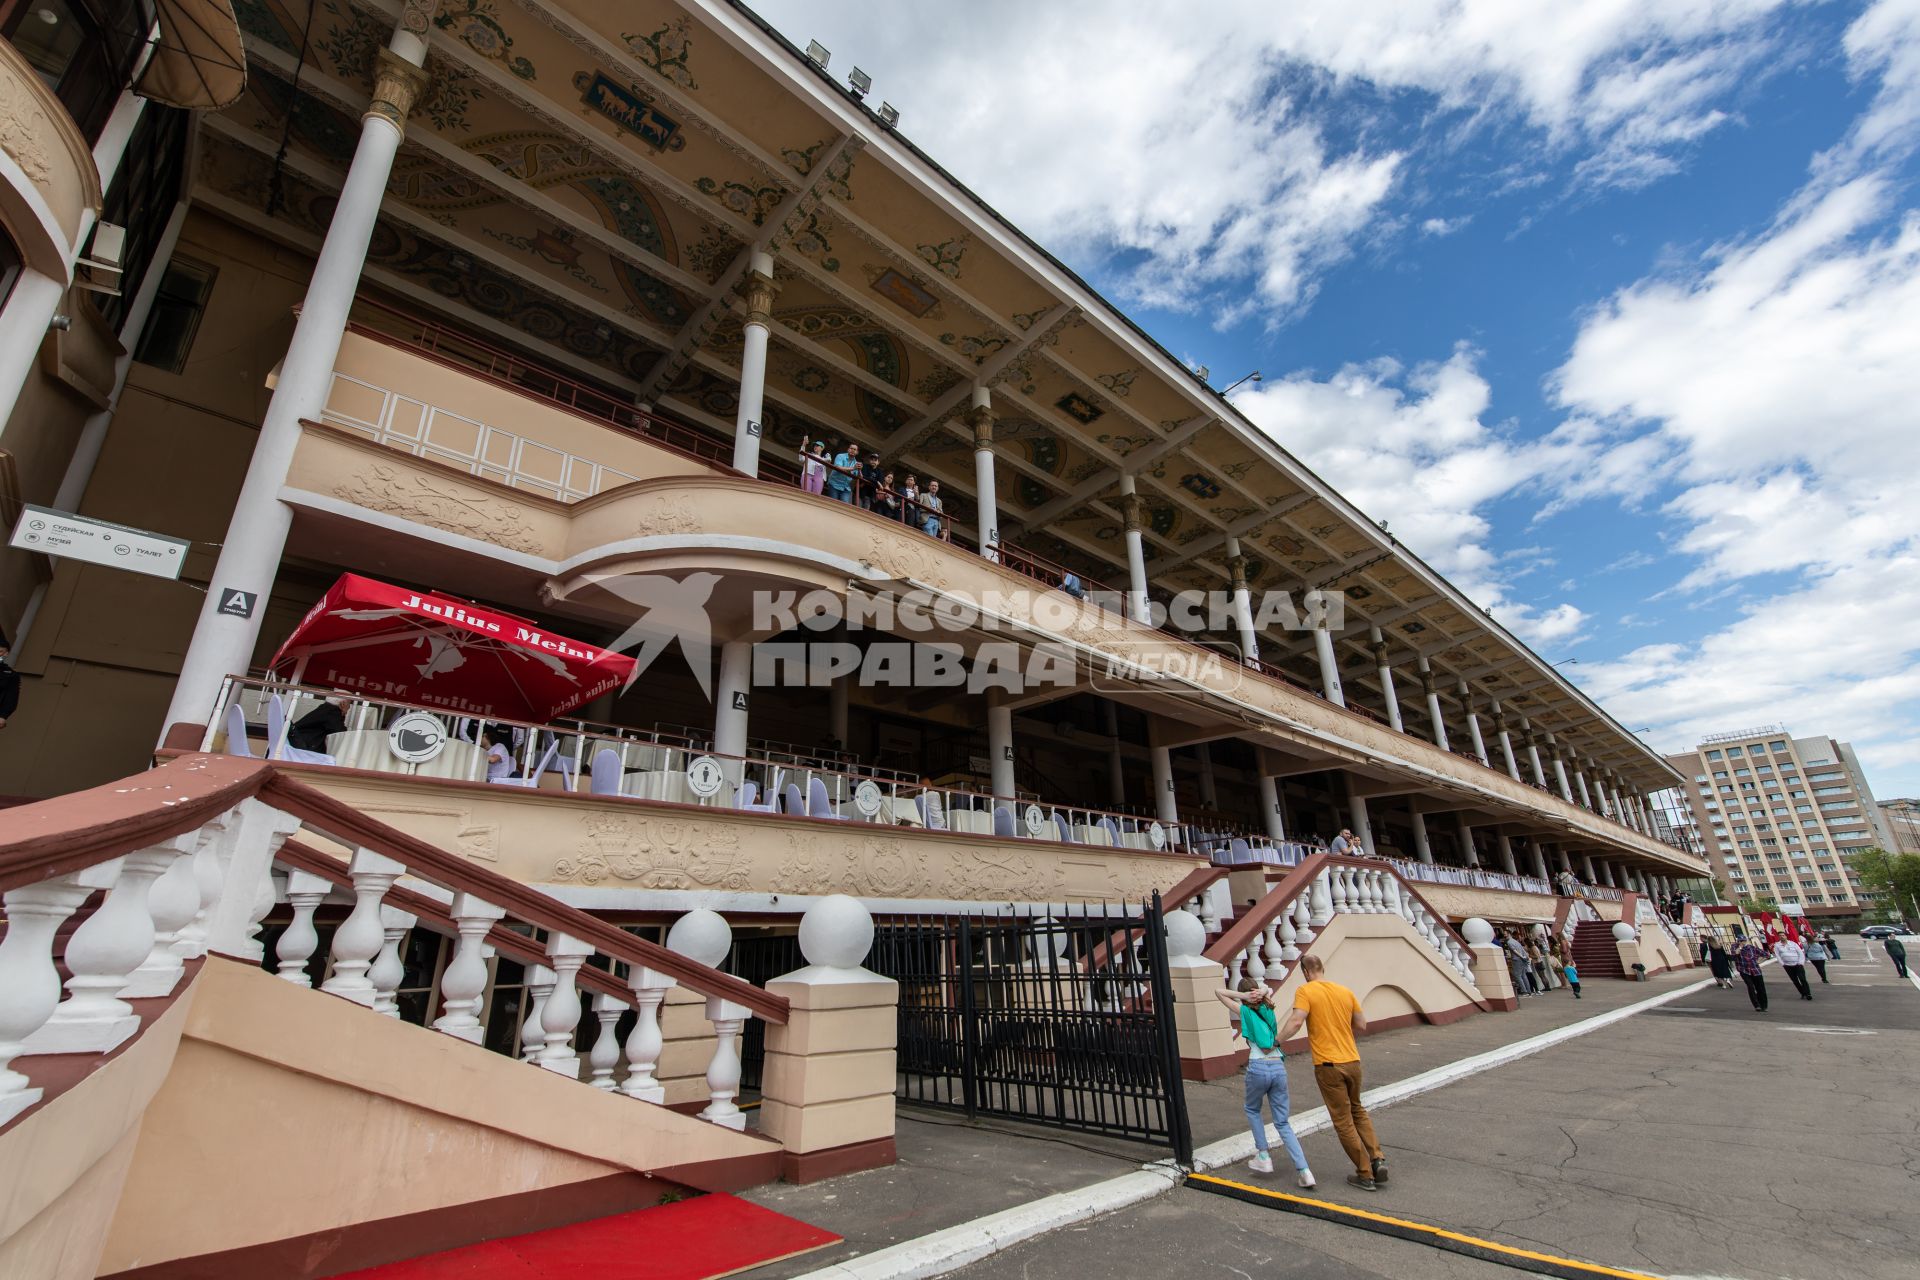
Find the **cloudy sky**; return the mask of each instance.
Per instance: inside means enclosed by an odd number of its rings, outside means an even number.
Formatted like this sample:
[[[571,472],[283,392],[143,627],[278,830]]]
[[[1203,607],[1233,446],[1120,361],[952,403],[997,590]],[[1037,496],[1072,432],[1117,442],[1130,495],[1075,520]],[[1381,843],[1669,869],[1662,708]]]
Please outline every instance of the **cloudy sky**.
[[[1244,412],[1535,645],[1661,750],[1687,748],[1703,733],[1774,722],[1853,739],[1882,798],[1920,788],[1920,197],[1920,0],[1306,0],[1195,5],[987,0],[943,10],[874,0],[760,0],[759,9],[798,44],[819,38],[838,72],[864,67],[913,140],[1125,308],[1171,349],[1229,381],[1257,367],[1265,380],[1234,397]]]

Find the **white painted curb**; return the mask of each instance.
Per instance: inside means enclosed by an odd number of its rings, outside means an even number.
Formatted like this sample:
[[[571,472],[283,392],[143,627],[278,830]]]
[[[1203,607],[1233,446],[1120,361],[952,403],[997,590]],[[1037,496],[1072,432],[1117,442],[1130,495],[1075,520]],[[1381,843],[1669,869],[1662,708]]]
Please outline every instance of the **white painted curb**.
[[[796,1280],[924,1280],[949,1273],[1023,1241],[1147,1200],[1180,1185],[1181,1173],[1170,1161],[1159,1161],[1135,1172],[966,1222],[806,1273]],[[1371,1110],[1389,1106],[1609,1026],[1712,985],[1707,979],[1365,1092],[1362,1099]],[[1256,1148],[1250,1132],[1196,1149],[1194,1168],[1204,1172],[1250,1158]],[[1325,1106],[1295,1115],[1292,1124],[1298,1136],[1317,1132],[1330,1124]],[[1269,1141],[1278,1146],[1277,1133],[1269,1126]]]

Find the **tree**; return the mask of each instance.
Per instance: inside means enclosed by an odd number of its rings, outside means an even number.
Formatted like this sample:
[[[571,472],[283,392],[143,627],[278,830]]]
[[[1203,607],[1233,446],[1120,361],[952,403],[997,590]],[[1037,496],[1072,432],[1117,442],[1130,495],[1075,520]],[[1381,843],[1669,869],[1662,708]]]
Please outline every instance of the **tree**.
[[[1887,902],[1900,917],[1914,910],[1916,901],[1920,901],[1920,854],[1906,853],[1891,854],[1878,847],[1870,847],[1850,856],[1848,860],[1865,890],[1887,894]]]
[[[1764,913],[1772,913],[1777,911],[1777,905],[1772,898],[1764,896],[1742,896],[1737,904],[1742,912],[1748,915]]]

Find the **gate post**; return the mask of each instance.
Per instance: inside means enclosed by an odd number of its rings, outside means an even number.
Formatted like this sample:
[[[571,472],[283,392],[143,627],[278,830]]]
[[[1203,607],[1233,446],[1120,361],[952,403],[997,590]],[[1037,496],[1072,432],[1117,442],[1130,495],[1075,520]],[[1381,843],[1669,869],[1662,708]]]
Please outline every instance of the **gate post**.
[[[1205,932],[1197,917],[1184,910],[1166,912],[1166,942],[1175,1027],[1178,1036],[1181,1077],[1190,1080],[1210,1080],[1230,1075],[1241,1069],[1245,1049],[1237,1044],[1230,1023],[1213,994],[1228,984],[1224,966],[1204,958]]]
[[[1205,925],[1185,909],[1166,914],[1158,891],[1153,894],[1148,909],[1146,946],[1152,970],[1155,1023],[1163,1047],[1164,1061],[1163,1081],[1167,1127],[1176,1163],[1189,1170],[1193,1164],[1193,1139],[1186,1104],[1174,982],[1188,970],[1175,971],[1172,956],[1174,949],[1173,929],[1181,932],[1180,950],[1205,946]]]
[[[799,1184],[895,1162],[896,1051],[899,990],[897,982],[861,967],[873,944],[874,928],[870,913],[854,898],[835,894],[817,901],[803,916],[798,943],[808,966],[767,982],[766,989],[790,1001],[788,1022],[766,1027],[760,1130],[783,1146],[782,1177]]]

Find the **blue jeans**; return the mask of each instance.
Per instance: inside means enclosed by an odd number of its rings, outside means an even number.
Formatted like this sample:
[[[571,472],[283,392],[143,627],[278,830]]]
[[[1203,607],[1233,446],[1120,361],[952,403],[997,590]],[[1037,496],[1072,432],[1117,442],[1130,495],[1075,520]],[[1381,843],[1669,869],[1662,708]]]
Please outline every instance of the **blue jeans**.
[[[1283,1059],[1276,1057],[1249,1061],[1245,1075],[1245,1112],[1258,1150],[1265,1155],[1269,1150],[1261,1108],[1262,1100],[1266,1102],[1287,1153],[1297,1171],[1308,1169],[1307,1160],[1291,1125],[1288,1080]]]

